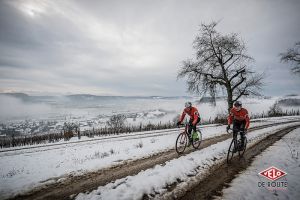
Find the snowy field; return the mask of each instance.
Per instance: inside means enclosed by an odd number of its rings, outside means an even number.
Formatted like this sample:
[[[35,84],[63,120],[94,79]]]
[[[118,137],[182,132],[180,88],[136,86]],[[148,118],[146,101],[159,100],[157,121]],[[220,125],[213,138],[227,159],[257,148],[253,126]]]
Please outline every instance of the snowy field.
[[[177,188],[179,188],[186,185],[186,182],[194,178],[190,176],[201,175],[207,173],[211,166],[222,161],[226,158],[227,152],[231,139],[229,139],[208,147],[199,151],[196,151],[182,157],[168,161],[163,166],[157,165],[153,168],[141,172],[134,176],[129,176],[115,181],[104,186],[102,186],[88,194],[79,194],[76,199],[78,200],[91,199],[97,199],[108,200],[113,199],[126,200],[128,199],[137,200],[142,198],[144,194],[163,194],[166,190],[166,186],[178,182],[178,180],[183,182],[178,184]],[[292,125],[279,125],[251,132],[247,135],[249,143],[249,147],[267,136],[271,132]],[[298,121],[297,123],[292,123],[295,125],[300,125]]]
[[[20,153],[27,152],[32,152],[32,148],[42,148],[43,150],[50,149],[57,149],[59,145],[67,145],[64,147],[76,146],[80,143],[88,142],[90,144],[95,142],[98,143],[100,139],[104,141],[111,140],[124,140],[124,138],[139,139],[143,137],[147,137],[151,135],[151,137],[164,134],[168,134],[178,133],[178,129],[162,129],[164,130],[145,131],[128,134],[125,133],[117,135],[103,136],[94,136],[94,138],[91,138],[84,136],[79,139],[76,136],[71,138],[69,141],[64,141],[63,139],[57,142],[53,143],[49,143],[34,145],[27,145],[15,147],[4,148],[0,149],[0,153],[8,151],[20,150],[25,149]],[[300,119],[300,116],[283,116],[285,117],[280,117],[260,118],[251,120],[251,127],[253,127],[270,124],[274,123],[283,122]],[[203,125],[197,126],[203,131],[204,139],[207,136],[211,137],[219,135],[218,131],[214,132],[208,131],[207,127],[213,127],[222,126],[219,124],[210,124],[201,126]],[[224,134],[224,125],[221,129]],[[37,150],[41,152],[41,149]],[[185,123],[188,121],[187,119]],[[29,149],[30,150],[24,150]]]
[[[70,174],[77,175],[96,170],[121,163],[129,159],[136,159],[148,156],[174,147],[175,141],[179,131],[178,129],[163,131],[158,131],[150,134],[149,132],[137,133],[134,135],[119,135],[125,137],[120,138],[113,136],[109,137],[105,137],[106,140],[89,139],[86,141],[78,143],[63,143],[57,146],[42,145],[37,148],[29,149],[21,149],[13,151],[4,152],[0,152],[0,163],[1,167],[0,172],[0,199],[5,198],[18,193],[23,192],[44,184],[63,180],[63,178]],[[214,137],[220,135],[225,134],[225,126],[213,125],[201,127],[203,135],[203,139]],[[299,117],[285,117],[281,118],[273,118],[258,120],[252,123],[252,127],[268,124],[276,122],[281,122],[299,119]],[[284,126],[282,125],[272,127],[275,129]]]
[[[54,179],[69,174],[79,175],[88,171],[94,171],[106,167],[117,164],[129,159],[136,159],[148,156],[174,147],[179,130],[172,130],[165,135],[157,134],[152,134],[151,137],[144,138],[140,135],[136,138],[127,140],[124,138],[114,138],[110,140],[101,141],[88,141],[84,143],[70,144],[66,143],[58,148],[45,146],[37,149],[29,149],[5,152],[0,152],[0,165],[3,166],[0,170],[0,194],[5,197],[10,194],[14,194],[31,189],[39,185],[52,182],[58,180]],[[225,133],[225,126],[209,126],[202,129],[204,139]]]
[[[223,189],[223,196],[219,199],[243,199],[248,200],[258,199],[256,200],[265,199],[300,199],[300,152],[300,128],[299,128],[282,137],[283,138],[267,149],[261,154],[257,156],[251,166],[247,168],[247,170],[243,172],[234,179],[229,188]],[[258,184],[260,182],[267,182],[268,180],[258,174],[262,171],[272,166],[274,166],[286,172],[287,175],[278,180],[281,181],[287,181],[288,185],[287,188],[283,187],[276,187],[278,188],[270,187],[259,187]]]

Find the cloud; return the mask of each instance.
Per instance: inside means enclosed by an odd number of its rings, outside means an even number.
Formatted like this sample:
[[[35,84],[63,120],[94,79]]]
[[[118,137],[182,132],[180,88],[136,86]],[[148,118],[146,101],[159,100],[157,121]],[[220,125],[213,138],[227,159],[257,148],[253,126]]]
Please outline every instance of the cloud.
[[[22,1],[0,1],[0,90],[25,91],[53,93],[81,93],[124,95],[184,95],[186,88],[183,81],[176,82],[176,73],[181,64],[182,60],[193,57],[192,43],[201,22],[209,22],[213,20],[220,20],[219,30],[226,33],[235,32],[240,33],[249,47],[249,54],[257,60],[254,66],[258,71],[264,71],[271,66],[276,69],[269,72],[270,81],[280,74],[288,74],[289,68],[279,63],[278,54],[294,44],[300,34],[298,23],[300,3],[296,1],[259,1],[243,2],[239,1],[225,2],[198,1],[193,0],[188,3],[180,1],[69,1],[26,0]],[[267,93],[279,94],[278,88],[283,81],[279,81],[267,86]],[[294,88],[293,91],[300,91],[292,85],[299,84],[296,78],[291,78],[291,82],[286,87]]]

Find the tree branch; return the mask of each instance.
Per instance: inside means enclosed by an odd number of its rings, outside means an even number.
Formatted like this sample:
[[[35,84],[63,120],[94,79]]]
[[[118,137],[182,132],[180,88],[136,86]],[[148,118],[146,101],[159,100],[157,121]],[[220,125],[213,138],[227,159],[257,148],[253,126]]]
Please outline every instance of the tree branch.
[[[229,80],[230,82],[236,77],[240,74],[245,73],[245,67],[243,67],[243,68],[237,71],[236,74],[233,75]]]
[[[237,87],[243,83],[246,78],[241,75],[241,79],[240,80],[237,84],[232,87],[232,91],[234,91]]]

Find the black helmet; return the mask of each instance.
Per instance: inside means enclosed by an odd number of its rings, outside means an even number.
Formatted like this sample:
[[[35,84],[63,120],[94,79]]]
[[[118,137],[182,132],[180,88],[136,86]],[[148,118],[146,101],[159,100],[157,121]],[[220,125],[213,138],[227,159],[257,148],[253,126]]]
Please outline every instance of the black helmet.
[[[192,103],[190,102],[186,102],[185,105],[186,108],[192,107]]]
[[[235,107],[242,106],[242,105],[241,101],[236,101],[234,104]]]

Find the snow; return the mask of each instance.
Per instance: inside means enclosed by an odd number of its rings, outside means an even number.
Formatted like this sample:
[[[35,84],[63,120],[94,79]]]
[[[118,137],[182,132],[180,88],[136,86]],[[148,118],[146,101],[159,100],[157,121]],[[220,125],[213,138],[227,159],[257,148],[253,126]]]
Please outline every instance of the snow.
[[[179,131],[179,129],[163,133],[151,134],[150,137],[142,137],[145,135],[136,135],[135,138],[128,136],[129,139],[116,137],[112,138],[106,138],[109,140],[95,140],[81,143],[65,144],[58,146],[48,146],[32,149],[25,149],[16,151],[4,152],[0,152],[0,163],[1,167],[0,172],[0,193],[5,197],[32,189],[32,188],[63,177],[69,174],[77,175],[89,171],[93,171],[113,165],[115,165],[129,159],[136,159],[149,156],[167,149],[173,148]],[[204,139],[225,133],[225,126],[209,126],[203,130]]]
[[[300,176],[299,178],[300,170],[300,160],[299,156],[300,150],[300,128],[299,128],[282,137],[283,138],[267,149],[261,154],[257,156],[251,165],[247,170],[241,173],[238,177],[234,179],[229,188],[223,189],[223,196],[221,199],[286,199],[300,199]],[[287,181],[288,185],[287,189],[280,188],[276,189],[272,188],[267,189],[267,188],[258,187],[258,182],[268,182],[268,180],[263,177],[261,177],[258,173],[272,166],[274,166],[288,173],[287,175],[278,180],[281,181]]]
[[[127,135],[123,134],[118,136],[112,136],[101,138],[88,139],[79,143],[63,143],[57,146],[44,145],[33,149],[23,149],[6,152],[0,152],[0,199],[9,197],[15,194],[21,193],[42,185],[48,183],[60,180],[71,174],[76,175],[98,170],[107,167],[118,164],[130,159],[138,159],[143,157],[147,157],[156,153],[161,152],[174,147],[175,141],[180,129],[170,129],[157,131],[136,133],[132,135]],[[220,135],[225,134],[225,126],[212,125],[202,126],[201,130],[203,134],[203,139],[214,137]],[[299,119],[299,117],[286,117],[282,118],[273,118],[262,121],[252,123],[252,127],[271,123]],[[275,128],[282,126],[273,126]]]
[[[133,199],[141,199],[144,194],[161,194],[165,192],[166,186],[175,183],[179,180],[184,181],[177,186],[179,187],[184,186],[191,176],[207,173],[210,167],[224,160],[226,156],[228,147],[232,139],[230,139],[217,143],[199,151],[196,151],[184,156],[166,162],[165,165],[157,165],[154,167],[141,172],[134,176],[129,176],[115,181],[104,186],[101,186],[97,189],[87,194],[80,193],[76,198],[77,200],[90,199],[92,200],[97,199],[118,199],[122,200]],[[258,141],[266,137],[270,132],[290,126],[285,124],[271,127],[255,131],[248,134],[249,147],[253,145]],[[297,123],[292,123],[295,125],[300,125],[298,121]]]
[[[123,137],[129,138],[130,137],[134,139],[136,136],[140,136],[152,134],[171,134],[175,132],[178,133],[178,129],[163,129],[165,130],[145,131],[127,134],[125,133],[117,135],[101,136],[95,136],[94,138],[90,138],[85,136],[82,136],[80,140],[76,136],[71,138],[69,141],[66,141],[62,140],[58,142],[53,143],[49,143],[34,145],[27,145],[19,147],[12,147],[0,149],[0,153],[9,150],[19,150],[31,148],[43,148],[43,150],[54,148],[52,146],[62,145],[66,145],[66,147],[72,146],[74,145],[78,145],[78,143],[82,143],[86,142],[90,144],[94,141],[101,140],[123,140]],[[251,120],[251,124],[250,127],[254,127],[262,125],[273,124],[271,123],[285,122],[295,120],[299,120],[300,116],[283,116],[285,117],[280,117],[260,118]],[[207,125],[201,125],[199,126],[203,134],[203,139],[205,139],[207,135],[209,137],[213,137],[219,135],[220,135],[221,131],[224,135],[225,133],[223,132],[224,128],[223,127],[222,129],[220,124],[211,124]],[[220,126],[218,130],[215,130],[207,129],[207,127],[218,127],[216,126]],[[24,152],[32,151],[32,149],[29,150]],[[153,137],[157,135],[152,135]],[[58,147],[54,147],[55,149]]]
[[[9,151],[11,153],[5,153],[5,155],[16,154],[22,153],[27,152],[25,153],[36,151],[35,148],[39,148],[37,151],[55,149],[60,148],[64,148],[56,146],[66,145],[64,147],[69,147],[76,146],[80,143],[91,145],[91,144],[96,143],[107,141],[119,141],[131,139],[138,139],[146,137],[154,137],[163,135],[178,134],[179,130],[178,128],[174,129],[169,129],[149,131],[145,131],[127,134],[123,133],[123,134],[104,136],[95,136],[94,138],[90,138],[83,135],[80,140],[76,137],[73,137],[68,141],[61,140],[61,141],[54,143],[50,143],[35,145],[27,145],[19,147],[13,147],[0,149],[0,153]],[[203,132],[204,138],[213,137],[221,134],[225,134],[224,131],[224,126],[217,124],[211,124],[209,125],[200,126],[200,128]],[[260,122],[257,124],[266,124],[274,122],[268,122],[265,119],[266,123]],[[290,117],[287,121],[292,119]],[[183,128],[179,129],[183,131]],[[254,123],[254,127],[255,125],[257,123]],[[22,151],[15,151],[20,150]]]

